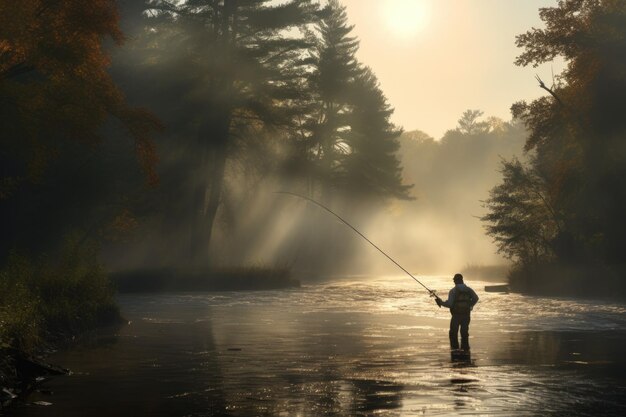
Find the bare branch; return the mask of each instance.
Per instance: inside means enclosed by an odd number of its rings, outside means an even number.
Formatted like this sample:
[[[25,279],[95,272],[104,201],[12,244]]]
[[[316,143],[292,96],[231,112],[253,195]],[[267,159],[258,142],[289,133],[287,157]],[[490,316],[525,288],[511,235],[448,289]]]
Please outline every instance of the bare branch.
[[[544,89],[546,91],[555,98],[555,99],[561,106],[566,107],[564,103],[552,89],[547,87],[540,77],[538,75],[534,75],[539,84],[540,88]]]

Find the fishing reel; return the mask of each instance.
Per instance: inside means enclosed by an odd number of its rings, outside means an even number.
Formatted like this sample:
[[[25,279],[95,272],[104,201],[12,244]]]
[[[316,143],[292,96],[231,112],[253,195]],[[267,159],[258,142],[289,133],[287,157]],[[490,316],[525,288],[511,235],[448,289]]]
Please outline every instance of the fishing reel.
[[[441,308],[441,303],[443,302],[439,296],[437,295],[436,290],[430,290],[430,297],[434,298],[436,301],[439,308]]]

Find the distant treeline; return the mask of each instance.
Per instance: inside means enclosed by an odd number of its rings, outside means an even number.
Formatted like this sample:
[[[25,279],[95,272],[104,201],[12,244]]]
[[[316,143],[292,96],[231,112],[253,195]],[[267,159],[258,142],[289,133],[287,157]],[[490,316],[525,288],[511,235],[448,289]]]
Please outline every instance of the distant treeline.
[[[516,60],[517,66],[537,65],[561,57],[567,62],[567,68],[552,80],[537,80],[547,95],[530,103],[518,102],[511,107],[515,117],[524,121],[529,131],[525,146],[529,161],[510,159],[502,163],[503,180],[492,191],[485,205],[490,212],[483,217],[501,252],[517,264],[511,275],[511,286],[523,291],[595,295],[599,294],[624,295],[626,288],[626,116],[626,1],[564,0],[556,7],[540,9],[540,17],[545,23],[546,29],[533,29],[517,37],[517,45],[525,50]]]
[[[505,121],[494,117],[485,117],[480,110],[467,110],[461,115],[456,127],[449,130],[438,140],[420,131],[404,132],[400,138],[400,149],[398,153],[403,169],[404,182],[415,184],[412,193],[416,200],[394,204],[392,210],[379,211],[381,227],[368,229],[374,239],[414,270],[422,273],[437,274],[452,273],[468,263],[487,265],[507,263],[503,258],[494,254],[494,246],[484,232],[484,228],[479,218],[486,213],[481,202],[489,197],[488,190],[496,185],[500,179],[499,170],[502,160],[523,155],[523,145],[528,132],[520,120]],[[499,279],[506,280],[506,273]]]
[[[456,128],[447,131],[441,139],[437,140],[420,131],[404,132],[400,139],[401,147],[399,154],[402,162],[405,180],[415,184],[413,192],[418,206],[458,212],[462,210],[470,212],[476,207],[480,206],[480,199],[487,196],[487,190],[498,181],[498,169],[502,160],[522,155],[523,146],[527,133],[525,126],[519,120],[505,121],[494,117],[482,118],[484,112],[477,110],[467,110],[461,117]]]

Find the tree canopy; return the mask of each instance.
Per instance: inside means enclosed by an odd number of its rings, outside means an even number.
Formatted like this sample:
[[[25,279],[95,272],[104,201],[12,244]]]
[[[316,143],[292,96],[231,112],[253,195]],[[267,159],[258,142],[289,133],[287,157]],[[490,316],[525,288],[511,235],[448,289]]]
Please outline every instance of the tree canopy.
[[[501,244],[500,249],[515,258],[521,265],[550,263],[600,265],[608,266],[612,272],[603,275],[621,275],[626,271],[623,267],[623,252],[626,247],[626,223],[622,214],[626,208],[626,123],[621,113],[626,84],[626,5],[623,1],[563,0],[555,7],[540,9],[540,16],[545,23],[545,29],[533,29],[517,37],[517,45],[524,49],[516,61],[517,66],[538,65],[560,56],[567,61],[567,68],[553,80],[553,85],[549,87],[539,78],[539,84],[549,94],[530,103],[518,102],[512,106],[513,115],[522,120],[530,130],[525,149],[533,155],[529,167],[522,168],[513,163],[504,162],[505,177],[503,185],[512,194],[523,192],[524,182],[512,183],[513,168],[526,177],[540,180],[535,202],[523,207],[512,201],[501,204],[502,188],[495,187],[487,204],[492,214],[486,217],[489,233]],[[543,255],[538,259],[522,254],[521,247],[504,243],[516,238],[516,232],[502,227],[514,212],[533,220],[547,206],[551,207],[551,219],[560,227],[548,227],[549,222],[543,222],[542,242],[536,240],[533,245]],[[537,226],[533,221],[525,220],[521,225],[529,229]]]
[[[85,232],[95,224],[100,226],[114,219],[124,209],[120,206],[104,215],[101,211],[96,216],[91,209],[94,204],[109,206],[114,194],[119,194],[121,190],[112,191],[114,180],[110,174],[132,176],[132,170],[126,163],[126,154],[134,155],[142,168],[147,183],[155,185],[158,179],[156,172],[157,157],[152,136],[163,126],[148,110],[131,106],[108,72],[110,61],[106,43],[121,46],[124,38],[120,30],[116,1],[98,0],[91,2],[27,0],[18,2],[6,1],[0,3],[0,169],[0,216],[5,220],[0,244],[3,259],[10,249],[51,249],[69,229],[81,229]],[[119,137],[132,141],[115,149],[120,155],[115,169],[104,172],[101,157]],[[122,166],[129,171],[119,174]]]
[[[117,87],[108,73],[109,59],[101,44],[107,37],[120,45],[124,39],[118,27],[118,16],[115,2],[110,0],[97,0],[89,3],[89,8],[81,1],[58,1],[26,0],[18,2],[1,2],[0,7],[0,127],[3,133],[0,160],[0,198],[7,198],[23,180],[39,180],[45,173],[45,167],[59,150],[59,145],[65,140],[97,145],[102,139],[100,129],[107,118],[113,117],[121,123],[134,139],[138,157],[151,182],[156,182],[155,167],[156,156],[150,137],[160,124],[147,111],[127,106],[123,94]]]

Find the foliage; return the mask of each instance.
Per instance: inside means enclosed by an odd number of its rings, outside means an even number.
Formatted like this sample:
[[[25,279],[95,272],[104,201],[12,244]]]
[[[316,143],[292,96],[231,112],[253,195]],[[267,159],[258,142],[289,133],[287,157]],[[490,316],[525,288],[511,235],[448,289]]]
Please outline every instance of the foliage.
[[[124,39],[119,28],[116,2],[109,0],[81,1],[25,0],[0,2],[0,158],[0,217],[4,220],[0,242],[0,344],[10,344],[19,349],[30,350],[60,333],[75,333],[119,316],[106,276],[97,260],[97,249],[88,243],[120,209],[110,210],[112,195],[118,193],[109,174],[113,172],[127,181],[133,171],[125,163],[127,154],[138,159],[148,183],[156,183],[156,156],[151,136],[161,125],[148,111],[129,106],[108,72],[109,58],[104,45],[111,40],[118,46]],[[81,223],[83,234],[60,242],[60,238],[76,223]],[[111,136],[134,139],[128,147],[111,147]],[[108,156],[109,166],[105,167],[103,149],[122,153]]]
[[[334,0],[329,2],[327,11],[317,26],[319,34],[313,52],[313,68],[310,79],[311,109],[303,126],[313,167],[314,177],[324,187],[338,188],[344,193],[354,198],[372,198],[376,199],[395,198],[408,199],[410,186],[402,184],[401,169],[396,153],[399,148],[398,138],[402,132],[388,120],[393,112],[384,95],[373,72],[359,63],[355,56],[358,49],[358,40],[351,35],[353,27],[348,25],[345,8]]]
[[[352,105],[349,117],[350,125],[347,141],[350,151],[345,157],[344,163],[345,181],[344,190],[350,195],[354,195],[358,198],[383,199],[393,198],[402,199],[411,199],[409,191],[414,185],[403,184],[402,169],[397,154],[399,147],[398,139],[402,131],[394,126],[389,120],[393,111],[388,104],[375,76],[369,68],[363,68],[354,82],[353,94],[351,99]]]
[[[44,255],[37,258],[31,258],[14,253],[0,273],[0,341],[22,350],[32,350],[42,343],[60,335],[71,335],[119,319],[119,312],[113,298],[113,290],[98,260],[98,249],[93,243],[81,244],[77,237],[67,237],[62,248],[54,255]]]
[[[401,149],[399,153],[404,166],[403,175],[405,182],[414,182],[417,204],[423,207],[429,206],[441,213],[446,212],[455,213],[457,218],[461,208],[475,214],[480,212],[479,200],[488,198],[487,190],[495,185],[497,181],[494,174],[500,166],[501,158],[511,158],[521,154],[526,134],[524,126],[515,120],[508,122],[495,118],[488,117],[483,119],[475,119],[476,123],[486,126],[478,132],[469,133],[459,125],[456,129],[449,130],[439,141],[420,131],[405,132],[401,137]]]
[[[108,58],[101,44],[108,37],[119,45],[124,39],[119,29],[116,5],[113,0],[98,0],[87,2],[75,0],[61,1],[25,0],[20,2],[4,1],[0,4],[0,109],[0,129],[3,133],[0,142],[0,199],[8,198],[25,181],[37,181],[45,176],[46,168],[59,152],[59,144],[65,140],[94,145],[102,140],[99,130],[107,118],[113,117],[119,121],[134,139],[137,155],[151,182],[156,181],[154,166],[156,158],[150,135],[158,126],[158,122],[146,111],[130,107],[125,103],[123,95],[107,74]]]
[[[552,259],[554,255],[552,244],[559,231],[559,219],[550,201],[550,197],[544,194],[546,188],[544,181],[531,170],[523,166],[519,160],[515,159],[509,161],[502,161],[503,182],[491,189],[489,199],[484,203],[489,211],[481,220],[488,223],[486,227],[487,233],[493,237],[498,246],[499,252],[511,259],[517,260],[522,259],[536,264],[540,261],[544,261]]]
[[[626,2],[610,0],[561,0],[557,7],[540,9],[540,16],[545,23],[545,29],[533,29],[517,37],[517,45],[525,50],[516,60],[516,65],[538,65],[560,56],[567,61],[567,67],[548,88],[540,79],[540,85],[549,95],[529,103],[519,102],[512,106],[513,115],[524,122],[530,131],[525,150],[534,152],[530,165],[520,169],[532,178],[542,178],[539,190],[551,207],[552,221],[543,222],[542,230],[547,230],[548,242],[535,241],[533,248],[541,253],[549,246],[556,262],[565,265],[603,265],[618,274],[623,274],[623,252],[626,247],[626,222],[622,216],[626,208],[626,123],[623,117],[623,98],[626,91]],[[515,199],[491,206],[492,214],[484,220],[493,222],[489,232],[500,242],[515,239],[517,230],[497,228],[497,220],[518,215],[526,235],[539,224],[532,220],[538,218],[537,205],[520,206]],[[533,257],[510,246],[500,247],[523,266],[535,261]],[[494,196],[513,185],[505,176],[504,183],[493,190]]]
[[[25,0],[18,2],[0,2],[0,152],[0,215],[5,221],[0,239],[0,263],[4,262],[11,248],[38,256],[41,252],[57,250],[60,244],[59,238],[72,229],[79,229],[92,236],[97,235],[116,216],[128,206],[129,183],[142,182],[156,183],[156,152],[151,137],[161,125],[148,111],[128,105],[123,94],[109,74],[109,55],[106,48],[119,47],[124,39],[119,27],[116,1],[107,0],[85,2],[72,0],[64,1]]]
[[[152,217],[151,239],[160,234],[168,243],[160,258],[166,266],[181,261],[201,267],[217,263],[218,254],[208,248],[223,238],[232,241],[235,233],[254,233],[255,224],[244,232],[245,219],[260,213],[259,196],[277,180],[285,188],[307,188],[299,191],[376,200],[408,197],[408,188],[401,182],[401,170],[396,154],[400,131],[388,121],[392,112],[373,73],[358,62],[354,56],[358,42],[345,22],[345,13],[335,2],[322,10],[315,1],[291,1],[279,3],[261,0],[239,2],[198,0],[190,2],[151,1],[144,15],[148,18],[130,24],[137,31],[129,33],[136,41],[114,55],[113,74],[134,101],[150,106],[168,126],[168,132],[156,142],[160,152],[159,176],[162,184],[148,196]],[[137,7],[126,6],[123,16],[139,15]],[[344,21],[332,23],[333,17],[342,13]],[[265,216],[277,215],[268,211]]]
[[[482,259],[484,263],[503,262],[493,252],[493,246],[489,244],[489,238],[484,236],[484,226],[476,219],[487,213],[481,202],[489,198],[488,190],[500,182],[498,172],[502,158],[521,157],[526,134],[524,126],[516,120],[508,121],[487,116],[476,119],[477,123],[484,123],[489,127],[479,133],[469,134],[458,129],[449,130],[439,141],[420,131],[404,132],[399,139],[401,146],[398,155],[403,166],[403,183],[415,183],[415,202],[392,205],[396,210],[386,213],[397,224],[407,225],[407,229],[390,234],[395,238],[380,242],[399,255],[403,254],[422,269],[434,273],[448,268],[451,262],[460,266],[469,260]]]
[[[465,134],[470,135],[475,135],[489,130],[489,123],[485,121],[478,121],[478,118],[482,116],[484,112],[480,110],[473,110],[469,109],[464,112],[462,116],[458,122],[458,131]]]
[[[165,1],[152,1],[147,13],[151,16],[149,24],[151,30],[144,34],[146,53],[150,57],[146,68],[153,73],[171,68],[171,59],[176,59],[174,74],[165,83],[176,83],[176,98],[187,111],[174,121],[185,139],[188,154],[178,168],[185,172],[180,177],[187,188],[183,199],[192,210],[192,231],[189,259],[193,263],[206,265],[210,260],[208,254],[215,219],[222,197],[227,167],[233,156],[249,142],[272,131],[288,130],[300,110],[301,86],[306,72],[303,52],[310,44],[296,31],[313,21],[318,7],[308,0],[293,0],[276,5],[267,0],[223,1],[198,0],[175,4]]]

